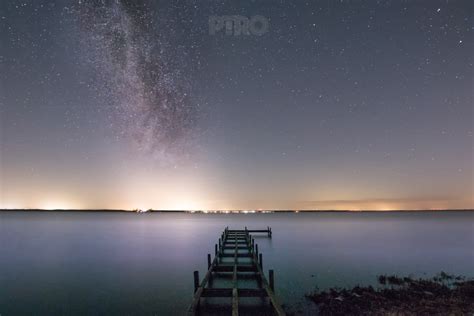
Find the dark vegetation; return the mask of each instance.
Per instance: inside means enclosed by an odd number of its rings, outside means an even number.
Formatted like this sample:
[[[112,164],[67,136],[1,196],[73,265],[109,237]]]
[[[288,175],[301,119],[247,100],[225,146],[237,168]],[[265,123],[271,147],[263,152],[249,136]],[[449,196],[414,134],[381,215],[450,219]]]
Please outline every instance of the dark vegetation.
[[[409,277],[404,277],[381,275],[377,277],[380,287],[376,288],[369,286],[365,287],[357,286],[351,289],[342,289],[334,288],[327,291],[316,291],[306,296],[317,304],[321,315],[474,315],[474,280],[468,280],[463,277],[450,275],[442,272],[430,279],[417,279]]]

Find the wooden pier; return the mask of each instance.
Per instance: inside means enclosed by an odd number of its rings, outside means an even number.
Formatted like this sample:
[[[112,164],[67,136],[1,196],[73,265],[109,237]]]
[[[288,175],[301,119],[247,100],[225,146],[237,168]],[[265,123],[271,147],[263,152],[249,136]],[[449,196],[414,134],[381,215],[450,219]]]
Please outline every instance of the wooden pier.
[[[269,270],[269,283],[263,272],[263,256],[258,250],[258,246],[251,234],[258,233],[265,233],[270,239],[272,236],[272,231],[270,227],[263,230],[249,230],[246,228],[242,230],[230,230],[227,226],[219,239],[218,244],[215,244],[215,255],[213,260],[211,260],[211,254],[207,254],[208,269],[202,281],[200,282],[198,271],[194,271],[194,298],[188,310],[188,315],[206,315],[205,311],[200,308],[202,300],[208,298],[231,298],[231,311],[232,316],[239,316],[239,300],[242,298],[262,298],[262,300],[267,300],[270,313],[257,312],[252,314],[261,314],[286,315],[274,293],[274,275],[273,270]],[[257,288],[240,288],[238,282],[240,279],[247,280],[251,279],[257,282]],[[215,287],[214,284],[221,278],[231,279],[231,287]]]

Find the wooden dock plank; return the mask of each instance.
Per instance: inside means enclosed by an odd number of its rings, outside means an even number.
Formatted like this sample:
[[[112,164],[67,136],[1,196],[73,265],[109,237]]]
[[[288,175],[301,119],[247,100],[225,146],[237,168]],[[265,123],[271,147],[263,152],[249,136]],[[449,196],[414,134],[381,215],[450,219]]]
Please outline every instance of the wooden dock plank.
[[[242,246],[238,246],[237,248],[241,250],[246,250],[250,248],[246,245]],[[222,249],[227,250],[231,250],[232,248],[232,250],[236,247],[232,246],[223,246]]]
[[[233,295],[233,288],[207,288],[202,291],[201,297],[232,297]],[[267,295],[265,290],[263,289],[255,288],[257,289],[247,288],[237,288],[238,293],[238,297],[266,297]]]
[[[269,230],[267,229],[263,230],[228,230],[229,233],[240,233],[238,232],[243,233],[241,232],[246,233],[244,232],[253,233],[268,233]]]
[[[240,272],[257,272],[257,268],[252,265],[238,265],[237,267],[237,271]],[[233,272],[233,265],[226,265],[220,264],[220,265],[215,267],[214,270],[214,272]]]

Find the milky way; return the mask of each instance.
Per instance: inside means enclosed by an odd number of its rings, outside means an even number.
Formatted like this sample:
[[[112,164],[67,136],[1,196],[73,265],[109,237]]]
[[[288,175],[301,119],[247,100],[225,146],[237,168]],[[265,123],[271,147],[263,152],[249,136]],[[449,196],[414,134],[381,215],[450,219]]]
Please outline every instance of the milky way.
[[[133,140],[139,150],[160,159],[178,153],[188,150],[192,142],[191,138],[196,130],[196,118],[199,106],[190,99],[191,82],[187,71],[186,61],[179,57],[186,55],[185,48],[175,43],[175,31],[179,26],[177,21],[161,16],[146,3],[117,1],[83,1],[78,4],[77,11],[81,28],[81,39],[87,51],[85,55],[87,60],[98,72],[97,89],[101,97],[102,106],[110,110],[117,137],[128,137]]]

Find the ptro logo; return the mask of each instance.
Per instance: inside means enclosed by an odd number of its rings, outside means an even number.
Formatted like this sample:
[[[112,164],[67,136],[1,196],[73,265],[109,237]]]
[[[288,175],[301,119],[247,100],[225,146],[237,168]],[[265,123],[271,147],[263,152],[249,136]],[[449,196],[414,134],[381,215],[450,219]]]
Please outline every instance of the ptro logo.
[[[244,16],[234,15],[230,16],[209,16],[209,34],[214,35],[218,32],[225,30],[225,35],[232,35],[236,36],[245,35],[253,35],[260,36],[264,34],[268,31],[269,27],[269,23],[268,19],[262,16],[258,15],[253,16],[249,18]]]

